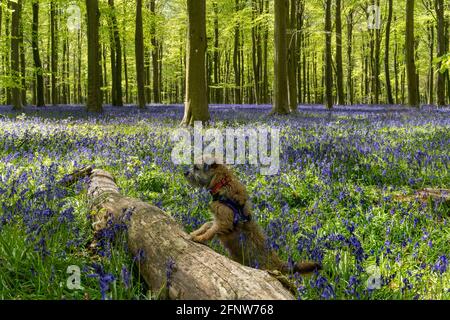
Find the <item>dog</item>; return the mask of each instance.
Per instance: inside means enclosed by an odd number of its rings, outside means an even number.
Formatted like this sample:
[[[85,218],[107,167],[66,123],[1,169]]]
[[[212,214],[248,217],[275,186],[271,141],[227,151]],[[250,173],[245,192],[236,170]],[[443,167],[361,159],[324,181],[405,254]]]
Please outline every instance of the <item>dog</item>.
[[[262,229],[253,218],[250,201],[245,187],[228,167],[212,159],[207,159],[201,164],[196,164],[189,170],[185,172],[185,177],[192,186],[200,188],[207,188],[212,196],[213,200],[210,204],[210,209],[214,217],[213,221],[208,222],[190,234],[191,240],[204,244],[217,236],[233,260],[247,266],[256,266],[261,269],[269,271],[276,271],[286,274],[293,272],[297,272],[301,274],[310,273],[321,269],[320,264],[313,262],[299,262],[290,267],[287,263],[281,261],[276,252],[268,248],[265,234]]]

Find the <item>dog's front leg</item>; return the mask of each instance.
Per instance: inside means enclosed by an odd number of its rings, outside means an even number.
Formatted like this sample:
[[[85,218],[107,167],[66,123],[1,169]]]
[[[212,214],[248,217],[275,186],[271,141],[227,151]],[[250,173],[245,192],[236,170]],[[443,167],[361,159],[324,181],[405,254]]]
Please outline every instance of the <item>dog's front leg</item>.
[[[213,223],[212,221],[206,223],[198,229],[190,233],[191,238],[202,235],[203,234],[209,229],[212,227]]]
[[[217,234],[219,230],[219,226],[217,224],[213,223],[212,224],[209,229],[206,230],[203,234],[191,237],[194,242],[204,243],[212,239]]]

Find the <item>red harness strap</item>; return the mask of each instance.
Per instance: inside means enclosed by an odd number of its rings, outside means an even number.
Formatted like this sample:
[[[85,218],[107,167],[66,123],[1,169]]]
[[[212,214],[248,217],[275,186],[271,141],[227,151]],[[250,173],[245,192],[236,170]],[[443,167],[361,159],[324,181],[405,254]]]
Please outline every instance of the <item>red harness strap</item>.
[[[228,177],[224,177],[216,184],[210,189],[210,193],[213,195],[217,194],[221,188],[229,184],[230,180]]]

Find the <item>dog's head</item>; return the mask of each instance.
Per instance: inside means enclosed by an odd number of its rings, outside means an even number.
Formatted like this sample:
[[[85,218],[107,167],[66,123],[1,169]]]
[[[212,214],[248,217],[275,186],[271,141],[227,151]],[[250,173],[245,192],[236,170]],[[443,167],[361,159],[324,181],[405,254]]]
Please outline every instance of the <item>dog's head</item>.
[[[190,184],[196,187],[209,187],[212,181],[218,170],[222,165],[211,159],[209,159],[199,164],[198,162],[192,166],[189,170],[185,172],[185,176]]]

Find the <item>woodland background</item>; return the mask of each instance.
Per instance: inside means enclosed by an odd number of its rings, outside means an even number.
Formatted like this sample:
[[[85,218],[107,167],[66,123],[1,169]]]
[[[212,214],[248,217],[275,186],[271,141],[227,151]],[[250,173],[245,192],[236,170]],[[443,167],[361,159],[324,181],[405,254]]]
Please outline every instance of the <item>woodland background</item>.
[[[365,1],[359,0],[309,1],[227,0],[207,1],[163,0],[137,1],[64,1],[2,0],[0,11],[0,104],[13,105],[17,108],[27,104],[39,105],[86,104],[89,94],[87,81],[95,76],[88,73],[90,63],[98,66],[96,86],[101,90],[98,105],[102,103],[120,106],[124,104],[170,104],[184,102],[186,92],[186,64],[190,57],[187,47],[189,26],[194,32],[206,31],[206,49],[205,64],[208,102],[218,104],[269,104],[274,102],[281,82],[281,95],[287,96],[292,109],[298,104],[357,104],[448,104],[450,99],[449,54],[450,2],[442,0],[381,0]],[[285,73],[275,78],[277,61],[286,66]],[[200,14],[199,19],[188,19],[196,14]],[[90,58],[88,47],[95,51]],[[18,92],[19,102],[13,93]]]

